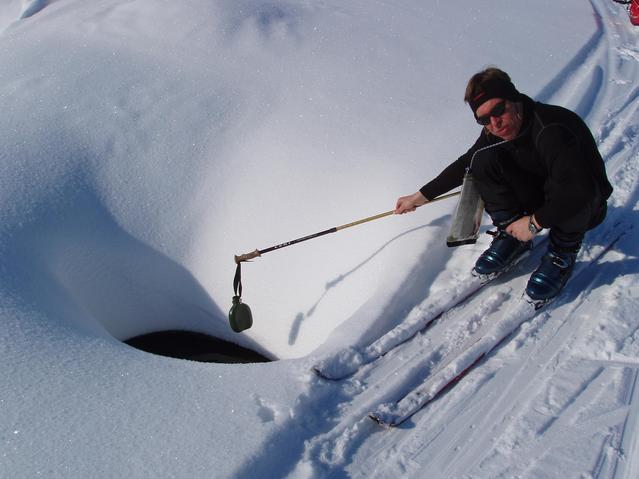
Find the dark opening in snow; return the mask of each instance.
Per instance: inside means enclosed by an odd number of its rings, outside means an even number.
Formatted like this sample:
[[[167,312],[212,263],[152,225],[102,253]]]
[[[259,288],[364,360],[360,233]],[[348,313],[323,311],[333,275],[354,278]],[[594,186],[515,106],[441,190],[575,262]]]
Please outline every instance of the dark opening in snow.
[[[246,363],[269,362],[269,359],[254,351],[220,339],[201,333],[177,330],[171,330],[146,334],[134,337],[124,341],[128,345],[146,352],[174,358],[205,362],[228,363]]]

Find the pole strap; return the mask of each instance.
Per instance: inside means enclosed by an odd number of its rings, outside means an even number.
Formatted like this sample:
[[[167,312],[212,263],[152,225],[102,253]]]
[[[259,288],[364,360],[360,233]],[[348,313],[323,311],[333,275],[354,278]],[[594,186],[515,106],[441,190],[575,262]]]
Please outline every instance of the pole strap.
[[[233,283],[234,287],[234,295],[241,298],[242,293],[241,272],[241,262],[237,262],[237,265]]]

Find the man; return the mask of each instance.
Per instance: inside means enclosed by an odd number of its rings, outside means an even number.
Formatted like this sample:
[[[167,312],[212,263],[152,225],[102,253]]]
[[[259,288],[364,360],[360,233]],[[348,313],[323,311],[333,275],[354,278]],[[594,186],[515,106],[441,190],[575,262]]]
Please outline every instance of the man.
[[[468,168],[473,175],[487,211],[498,231],[489,248],[479,256],[474,268],[476,274],[489,276],[501,273],[531,247],[533,237],[545,228],[550,229],[548,250],[529,280],[525,291],[532,300],[547,300],[556,296],[569,278],[585,232],[600,224],[606,215],[608,198],[613,190],[607,178],[603,161],[590,131],[578,115],[564,108],[537,102],[518,92],[507,73],[496,68],[487,68],[473,76],[468,83],[464,98],[483,130],[472,147],[416,193],[398,198],[395,213],[403,214],[462,184],[463,175]]]

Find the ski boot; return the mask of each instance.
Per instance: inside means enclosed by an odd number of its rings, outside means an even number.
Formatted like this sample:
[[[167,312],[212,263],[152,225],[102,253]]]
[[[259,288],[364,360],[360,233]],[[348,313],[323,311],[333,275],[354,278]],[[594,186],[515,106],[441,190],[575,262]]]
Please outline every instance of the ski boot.
[[[488,280],[507,270],[511,266],[526,253],[532,248],[532,241],[524,242],[518,240],[503,230],[498,230],[489,248],[481,254],[477,260],[472,273]]]
[[[581,244],[568,248],[561,248],[551,242],[546,253],[543,257],[539,266],[529,279],[526,290],[526,294],[536,303],[542,303],[550,301],[557,296],[569,278],[572,272]]]

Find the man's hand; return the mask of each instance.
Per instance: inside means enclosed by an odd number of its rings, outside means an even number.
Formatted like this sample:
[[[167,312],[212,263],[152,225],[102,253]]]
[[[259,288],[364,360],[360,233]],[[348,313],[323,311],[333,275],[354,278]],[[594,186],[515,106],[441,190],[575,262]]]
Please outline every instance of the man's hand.
[[[515,238],[520,241],[525,242],[529,241],[533,239],[534,235],[529,229],[528,224],[529,226],[530,216],[525,216],[510,224],[506,229],[506,232]]]
[[[419,190],[417,192],[411,195],[401,197],[397,200],[395,210],[395,214],[402,214],[415,211],[416,208],[423,205],[427,203],[428,201]]]

